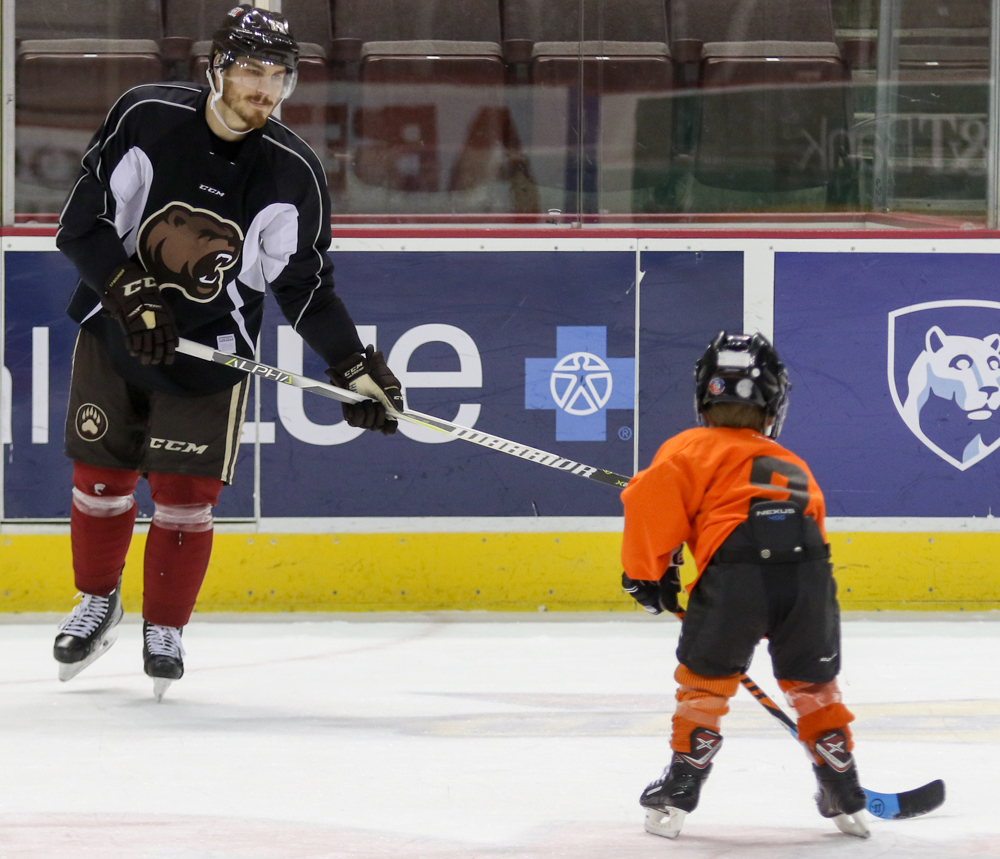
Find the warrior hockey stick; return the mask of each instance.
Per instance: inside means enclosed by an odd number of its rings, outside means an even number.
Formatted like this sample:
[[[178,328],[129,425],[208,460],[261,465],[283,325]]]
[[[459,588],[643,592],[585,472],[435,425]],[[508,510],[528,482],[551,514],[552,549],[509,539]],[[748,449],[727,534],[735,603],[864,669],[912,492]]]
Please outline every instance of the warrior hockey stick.
[[[945,786],[943,781],[939,779],[912,790],[899,793],[880,793],[863,788],[867,798],[866,810],[874,816],[885,819],[903,819],[923,815],[941,806],[945,799]],[[758,686],[745,673],[741,678],[741,683],[768,712],[790,732],[793,738],[798,739],[796,723]]]
[[[593,467],[493,435],[408,409],[403,412],[390,411],[391,417],[438,431],[462,440],[617,488],[624,488],[629,481],[628,477],[603,469]],[[279,369],[256,361],[220,351],[181,337],[176,351],[193,357],[227,366],[245,373],[296,387],[343,403],[358,403],[369,399],[346,389]]]

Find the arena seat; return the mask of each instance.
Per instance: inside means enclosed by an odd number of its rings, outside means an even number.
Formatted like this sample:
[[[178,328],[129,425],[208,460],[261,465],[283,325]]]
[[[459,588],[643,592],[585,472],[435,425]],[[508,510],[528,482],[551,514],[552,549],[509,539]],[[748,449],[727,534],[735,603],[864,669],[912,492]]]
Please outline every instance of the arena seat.
[[[510,57],[512,49],[530,57],[532,80],[540,85],[578,83],[582,60],[585,89],[595,91],[661,91],[671,89],[671,69],[665,10],[661,0],[584,0],[581,8],[581,0],[506,0],[503,9],[504,43]]]
[[[932,78],[971,79],[982,80],[989,66],[990,3],[965,0],[908,0],[901,5],[900,15],[899,52],[900,72],[913,80],[922,72]]]
[[[573,211],[630,211],[649,186],[662,183],[670,167],[672,65],[663,0],[539,0],[505,0],[503,7],[504,52],[515,69],[512,78],[533,86],[532,137],[529,150],[533,173],[550,197],[548,206]],[[582,186],[583,200],[575,197]]]
[[[904,79],[917,80],[924,74],[929,79],[981,79],[989,63],[990,7],[984,0],[973,2],[966,0],[909,0],[901,5],[899,28],[897,33],[899,70]],[[845,59],[849,59],[852,68],[860,71],[859,80],[869,80],[876,66],[878,13],[876,8],[859,31],[851,27],[838,33]]]
[[[333,57],[338,77],[357,88],[351,103],[353,140],[351,205],[354,211],[453,211],[495,206],[482,195],[487,187],[503,181],[508,148],[516,145],[513,128],[503,104],[504,66],[500,44],[500,17],[498,0],[464,0],[460,4],[447,0],[334,0]]]
[[[139,84],[161,79],[163,73],[158,42],[163,36],[159,0],[109,0],[105,2],[70,0],[54,0],[46,3],[18,3],[15,10],[17,51],[16,96],[19,123],[95,130],[113,103],[126,89]]]
[[[740,191],[771,193],[822,187],[834,196],[850,185],[848,121],[848,72],[835,41],[830,0],[670,0],[669,13],[675,52],[697,64],[698,98],[691,100],[697,109],[691,122],[695,181],[704,185]]]
[[[19,211],[30,213],[59,211],[78,171],[87,143],[119,96],[130,87],[162,79],[164,73],[159,47],[162,31],[159,0],[112,0],[84,2],[77,0],[55,0],[43,3],[17,2],[15,11],[16,65],[16,129],[18,158],[17,193]]]
[[[886,187],[889,206],[926,210],[972,212],[983,209],[987,194],[986,148],[988,137],[990,5],[984,0],[908,0],[901,4],[896,40],[896,100],[891,128],[895,143],[886,163],[890,170]],[[859,159],[867,171],[875,169],[875,123],[878,82],[877,61],[878,7],[870,9],[867,16],[860,17],[856,9],[841,8],[838,33],[843,55],[851,67],[856,132],[853,139]]]
[[[162,79],[163,72],[156,42],[149,40],[80,39],[28,40],[21,43],[17,55],[17,88],[16,99],[18,124],[50,125],[54,127],[97,129],[107,112],[121,94],[132,87]]]
[[[930,205],[969,209],[981,208],[986,198],[986,145],[988,137],[990,3],[965,0],[909,0],[901,5],[898,55],[899,97],[896,122],[896,149],[892,162],[894,172],[893,195],[896,199],[934,201]]]
[[[88,38],[137,40],[146,39],[158,41],[163,35],[160,0],[46,0],[46,2],[18,2],[15,8],[15,34],[17,41]]]

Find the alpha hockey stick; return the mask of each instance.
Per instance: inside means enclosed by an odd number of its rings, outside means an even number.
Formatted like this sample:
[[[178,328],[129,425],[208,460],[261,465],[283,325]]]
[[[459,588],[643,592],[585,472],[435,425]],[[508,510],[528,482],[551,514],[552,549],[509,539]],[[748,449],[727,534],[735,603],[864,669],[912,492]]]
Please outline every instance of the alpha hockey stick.
[[[934,810],[942,805],[945,799],[945,786],[943,781],[939,779],[912,790],[899,793],[880,793],[863,788],[867,798],[866,810],[871,814],[882,819],[904,819],[922,815]],[[741,683],[765,709],[771,715],[787,729],[794,739],[798,740],[796,723],[758,686],[744,673],[741,677]]]
[[[392,412],[393,418],[429,428],[462,440],[617,488],[625,488],[630,478],[611,471],[597,468],[487,433],[466,427],[432,416],[408,409],[403,412]],[[265,378],[345,403],[358,403],[369,399],[349,390],[212,348],[181,337],[176,351],[187,355],[233,368],[248,374]]]

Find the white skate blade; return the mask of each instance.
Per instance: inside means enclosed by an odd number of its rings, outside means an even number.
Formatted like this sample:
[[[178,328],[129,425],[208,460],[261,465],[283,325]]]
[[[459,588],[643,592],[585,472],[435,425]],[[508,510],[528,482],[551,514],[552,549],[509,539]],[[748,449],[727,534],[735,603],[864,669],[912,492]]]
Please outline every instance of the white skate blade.
[[[644,825],[645,830],[652,834],[667,838],[674,839],[680,834],[687,812],[674,808],[668,808],[666,812],[662,812],[652,809],[647,809]]]
[[[173,680],[165,678],[153,678],[153,684],[154,696],[157,702],[162,702],[165,693],[172,683]]]
[[[59,663],[59,680],[63,682],[70,680],[76,676],[106,652],[115,642],[118,634],[117,629],[112,628],[88,656],[82,660],[72,663]]]
[[[865,819],[864,811],[859,811],[853,815],[841,814],[831,818],[838,828],[846,834],[852,835],[863,838],[867,838],[871,835]]]

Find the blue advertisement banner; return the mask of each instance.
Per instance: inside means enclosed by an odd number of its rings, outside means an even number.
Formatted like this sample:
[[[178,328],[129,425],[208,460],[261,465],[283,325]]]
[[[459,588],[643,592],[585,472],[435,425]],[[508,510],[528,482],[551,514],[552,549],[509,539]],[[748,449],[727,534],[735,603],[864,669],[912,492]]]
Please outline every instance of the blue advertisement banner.
[[[644,275],[641,285],[640,366],[640,413],[639,468],[647,467],[661,444],[672,435],[696,425],[694,405],[694,365],[710,341],[721,330],[740,332],[743,328],[743,253],[739,251],[713,252],[643,252],[640,259]]]
[[[829,515],[859,517],[986,517],[1000,511],[1000,456],[993,456],[1000,443],[1000,279],[996,256],[983,254],[778,253],[775,259],[775,341],[794,384],[786,426],[781,441],[809,462],[826,497]]]
[[[617,252],[393,253],[342,252],[334,255],[338,289],[367,343],[375,343],[403,383],[412,408],[591,465],[631,474],[634,376],[634,254]],[[418,427],[402,425],[394,438],[353,430],[343,423],[338,405],[285,387],[261,391],[264,420],[278,420],[284,429],[262,453],[263,516],[512,516],[621,515],[617,493],[602,486],[581,486],[571,477]],[[263,359],[294,371],[301,362],[306,375],[322,378],[323,366],[285,325],[262,342]],[[268,317],[281,315],[272,299]]]
[[[77,282],[76,270],[61,253],[20,251],[5,253],[5,368],[11,375],[5,389],[10,391],[10,439],[4,438],[4,514],[6,519],[69,519],[73,466],[62,450],[73,353],[78,327],[64,312]],[[253,518],[253,447],[245,445],[239,454],[233,486],[223,492],[215,512],[220,517]],[[153,507],[145,481],[140,481],[135,493],[139,517],[152,517]],[[247,413],[252,415],[253,401],[251,397]]]
[[[358,325],[363,341],[379,347],[403,383],[412,408],[591,465],[631,475],[636,451],[636,300],[634,252],[338,252],[333,255],[339,292]],[[621,510],[618,492],[416,426],[402,425],[393,438],[348,427],[338,404],[289,386],[260,381],[261,421],[253,425],[251,401],[234,485],[223,491],[217,516],[249,519],[254,513],[254,437],[260,440],[260,512],[265,517],[559,516],[618,516]],[[6,362],[12,390],[10,439],[5,438],[5,514],[8,519],[64,519],[69,516],[71,465],[63,454],[63,428],[76,326],[63,312],[77,277],[60,253],[19,251],[6,253]],[[639,433],[639,463],[644,467],[665,438],[693,424],[692,377],[694,362],[716,331],[742,327],[742,252],[642,253],[639,404],[643,431]],[[323,380],[325,366],[302,342],[269,296],[260,344],[262,361]],[[141,480],[138,498],[141,516],[153,513],[145,483]]]

